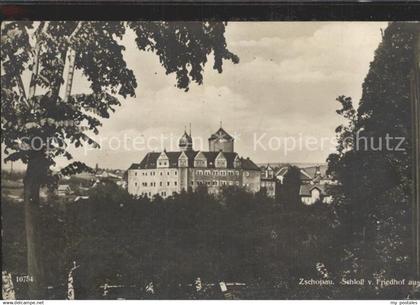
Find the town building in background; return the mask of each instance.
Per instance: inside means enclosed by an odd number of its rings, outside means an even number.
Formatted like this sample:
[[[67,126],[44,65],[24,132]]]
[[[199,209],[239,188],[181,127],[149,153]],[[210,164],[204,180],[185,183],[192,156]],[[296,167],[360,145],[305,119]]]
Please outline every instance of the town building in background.
[[[200,187],[206,187],[209,193],[216,194],[225,186],[233,186],[242,187],[253,193],[260,191],[261,172],[259,167],[250,159],[241,157],[234,150],[234,138],[221,127],[209,137],[209,151],[194,151],[191,133],[184,132],[179,141],[179,151],[148,152],[140,163],[133,163],[128,170],[128,191],[131,195],[152,197],[158,195],[164,198],[183,191],[194,191]]]
[[[276,186],[278,182],[277,178],[275,176],[275,172],[273,166],[272,168],[269,164],[267,165],[262,167],[261,170],[261,190],[265,191],[267,196],[273,198],[277,197],[276,196],[277,188]]]
[[[332,197],[329,191],[329,185],[333,185],[333,182],[326,172],[328,166],[315,166],[301,169],[301,173],[304,173],[304,177],[311,177],[310,180],[305,179],[300,187],[299,196],[302,202],[307,205],[311,205],[317,202],[327,203],[328,204],[332,202]]]
[[[334,182],[329,175],[327,175],[327,165],[317,165],[299,169],[299,178],[301,185],[300,184],[299,196],[302,203],[306,205],[311,205],[319,201],[327,204],[332,202],[332,197],[329,190],[329,186],[334,184]],[[288,171],[290,167],[288,166],[284,166],[277,171],[276,175],[276,179],[281,183],[283,183]]]

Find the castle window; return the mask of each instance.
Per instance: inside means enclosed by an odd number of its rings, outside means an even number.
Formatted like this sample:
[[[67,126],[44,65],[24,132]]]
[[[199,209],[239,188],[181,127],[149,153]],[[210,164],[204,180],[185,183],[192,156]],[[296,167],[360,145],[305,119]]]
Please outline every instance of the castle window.
[[[167,183],[167,186],[171,185],[170,184],[169,180]]]
[[[174,185],[177,186],[177,182],[175,180]]]
[[[161,177],[163,174],[161,171],[160,173]]]
[[[174,174],[177,175],[177,171],[175,171]]]
[[[137,182],[134,183],[137,188]]]
[[[170,175],[170,172],[168,170],[167,175]]]
[[[162,180],[160,183],[160,186],[164,185],[163,184]]]
[[[137,172],[135,172],[135,176],[137,176]]]

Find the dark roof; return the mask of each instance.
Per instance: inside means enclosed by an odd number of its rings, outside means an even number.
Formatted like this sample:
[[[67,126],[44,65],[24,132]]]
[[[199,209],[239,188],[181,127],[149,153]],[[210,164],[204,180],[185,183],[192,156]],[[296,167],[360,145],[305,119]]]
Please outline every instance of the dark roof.
[[[162,152],[151,152],[147,153],[140,163],[133,163],[129,169],[148,169],[157,168],[157,160]],[[165,152],[168,157],[169,161],[169,168],[178,168],[178,160],[183,151],[174,151],[172,152]],[[220,152],[216,152],[202,151],[207,160],[207,168],[215,168],[215,160]],[[260,168],[253,162],[249,159],[240,158],[241,162],[241,168],[251,170],[260,170]],[[233,152],[221,152],[227,161],[227,168],[234,168],[234,160],[238,154]],[[189,151],[184,151],[184,152],[188,158],[189,167],[193,167],[194,159],[199,152],[191,150]]]
[[[287,172],[288,171],[288,167],[287,166],[285,167],[280,168],[276,174],[276,176],[280,175],[284,176]]]
[[[319,189],[322,195],[327,195],[328,193],[327,185],[323,184],[304,184],[300,186],[300,188],[299,195],[304,196],[311,196],[311,191],[315,188]]]
[[[203,152],[207,160],[209,169],[210,168],[214,168],[215,162],[216,157],[218,156],[220,152]],[[237,153],[227,152],[222,152],[223,156],[226,158],[227,162],[227,167],[230,168],[234,168],[234,162],[235,158],[237,155]]]
[[[233,140],[233,137],[228,134],[221,126],[218,131],[217,131],[213,134],[210,136],[209,140],[219,139],[222,138],[228,140]]]
[[[256,170],[260,171],[260,168],[252,161],[248,158],[241,158],[241,167],[242,169],[251,170]]]
[[[314,178],[308,173],[307,173],[305,169],[299,169],[300,171],[300,180],[311,180]],[[276,174],[276,176],[280,176],[278,175],[284,176],[286,175],[289,169],[289,166],[285,167],[282,167]]]
[[[319,168],[321,176],[324,177],[326,177],[327,165],[324,165],[323,163],[323,165],[307,167],[300,169],[303,171],[313,178],[315,178],[315,174],[317,170],[317,166]]]
[[[265,165],[263,165],[261,166],[260,164],[260,169],[264,171],[265,170],[270,170],[274,171],[274,168],[269,164]]]
[[[179,140],[179,145],[182,146],[192,146],[192,137],[190,135],[189,136],[185,130],[184,133]]]

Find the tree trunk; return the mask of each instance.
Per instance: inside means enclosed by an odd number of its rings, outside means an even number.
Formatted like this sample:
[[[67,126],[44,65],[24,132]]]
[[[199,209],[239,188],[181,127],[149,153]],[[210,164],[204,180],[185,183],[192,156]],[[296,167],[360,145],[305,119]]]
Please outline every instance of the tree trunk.
[[[26,174],[24,181],[24,193],[25,215],[25,224],[27,251],[27,269],[29,278],[28,287],[28,297],[31,299],[46,299],[46,286],[42,261],[42,239],[40,227],[40,218],[41,214],[40,207],[40,196],[39,196],[42,178],[46,176],[48,168],[46,160],[42,157],[41,153],[30,159],[28,163]]]
[[[415,135],[414,142],[416,146],[414,151],[416,159],[415,162],[415,175],[414,180],[416,183],[416,191],[414,203],[413,216],[414,250],[416,277],[420,280],[420,189],[420,159],[419,155],[420,147],[420,76],[420,25],[416,24],[417,31],[416,42],[414,49],[415,66],[414,67],[414,76],[412,82],[412,96],[414,108]]]

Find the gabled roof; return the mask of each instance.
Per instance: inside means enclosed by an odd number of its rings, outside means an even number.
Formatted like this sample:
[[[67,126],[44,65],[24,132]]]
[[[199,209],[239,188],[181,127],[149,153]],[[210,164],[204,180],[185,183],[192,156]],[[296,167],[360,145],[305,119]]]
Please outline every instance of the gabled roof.
[[[248,158],[241,158],[241,167],[242,169],[251,170],[255,170],[260,171],[260,169],[253,161]]]
[[[319,168],[321,176],[324,177],[328,176],[326,174],[326,173],[328,166],[324,164],[321,164],[323,165],[307,167],[301,169],[311,177],[314,178],[317,170],[317,167]]]
[[[283,176],[287,173],[288,169],[287,165],[286,167],[283,167],[281,168],[277,171],[276,176],[280,176],[279,175]]]
[[[194,162],[194,158],[200,151],[194,151],[181,151],[165,152],[169,160],[169,168],[178,168],[178,159],[183,152],[188,158],[188,166],[193,168]],[[157,168],[157,160],[161,153],[159,152],[149,152],[145,156],[140,163],[133,163],[129,169],[150,169]],[[216,152],[202,151],[207,160],[207,168],[215,168],[215,160],[220,152]],[[260,168],[253,162],[249,159],[240,158],[241,168],[251,170],[260,170]],[[223,152],[223,156],[227,159],[227,168],[234,168],[234,161],[238,154],[234,152]]]
[[[300,170],[300,174],[299,176],[300,180],[311,180],[314,178],[308,174],[304,169],[298,169]],[[276,174],[276,176],[285,176],[287,173],[289,169],[289,166],[285,167],[283,167],[278,170]]]
[[[210,136],[209,140],[220,139],[233,140],[233,137],[228,134],[221,126],[215,133]]]
[[[270,170],[274,171],[274,168],[269,164],[261,166],[261,170]]]
[[[319,190],[322,195],[328,195],[328,192],[327,185],[317,184],[304,184],[300,186],[299,195],[302,196],[311,196],[311,191],[316,188],[317,189]]]
[[[207,163],[209,168],[214,168],[215,163],[215,159],[216,159],[220,152],[203,152],[207,159]],[[234,164],[234,160],[237,155],[237,153],[227,152],[223,152],[223,156],[226,158],[227,162],[227,168],[232,168],[234,167],[233,162]]]
[[[64,185],[58,185],[58,186],[57,190],[59,191],[63,191],[70,190],[70,186],[66,184],[62,184]]]

